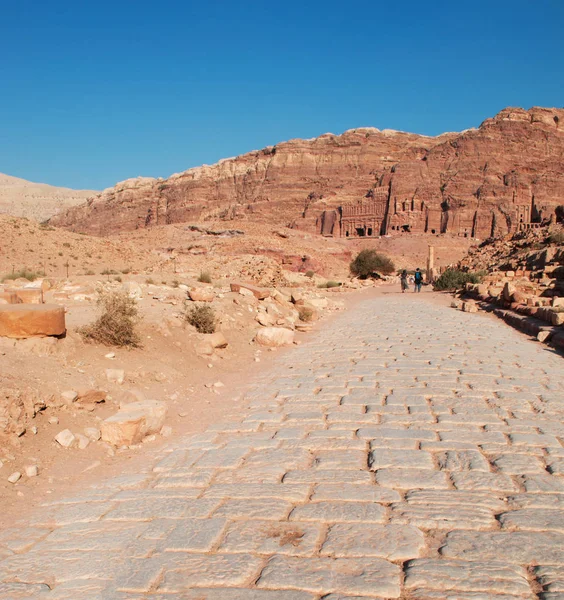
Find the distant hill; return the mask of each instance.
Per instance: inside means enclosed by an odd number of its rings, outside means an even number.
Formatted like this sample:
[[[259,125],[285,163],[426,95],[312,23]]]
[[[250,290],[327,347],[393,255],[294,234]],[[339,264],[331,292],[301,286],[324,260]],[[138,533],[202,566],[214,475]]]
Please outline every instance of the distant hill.
[[[5,214],[13,216],[24,217],[40,221],[48,219],[56,214],[81,203],[98,192],[87,190],[75,190],[67,188],[57,187],[46,184],[32,182],[0,173],[0,214]]]

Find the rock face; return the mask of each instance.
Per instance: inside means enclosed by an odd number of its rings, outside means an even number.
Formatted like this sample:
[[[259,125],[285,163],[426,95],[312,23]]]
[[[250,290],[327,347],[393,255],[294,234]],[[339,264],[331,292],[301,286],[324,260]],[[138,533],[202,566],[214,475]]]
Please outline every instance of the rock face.
[[[0,337],[21,338],[52,336],[60,336],[66,332],[64,307],[52,304],[11,304],[9,305],[0,305]]]
[[[554,214],[564,192],[564,110],[537,108],[528,110],[507,108],[475,129],[433,137],[371,128],[350,130],[341,135],[326,134],[312,140],[294,140],[171,176],[167,179],[140,178],[127,180],[52,219],[53,224],[96,235],[209,218],[247,218],[261,222],[287,224],[328,235],[352,237],[402,233],[406,231],[436,233],[447,232],[486,238],[492,232],[504,232],[533,224]]]

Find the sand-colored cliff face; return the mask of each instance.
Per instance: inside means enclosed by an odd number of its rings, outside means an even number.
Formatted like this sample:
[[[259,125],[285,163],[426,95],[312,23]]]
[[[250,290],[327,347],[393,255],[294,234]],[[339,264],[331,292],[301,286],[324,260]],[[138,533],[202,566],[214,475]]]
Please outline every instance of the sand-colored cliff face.
[[[97,235],[194,220],[242,218],[273,224],[295,223],[300,228],[316,230],[316,220],[322,212],[350,203],[361,203],[374,196],[385,201],[390,216],[397,206],[418,207],[421,214],[399,215],[398,228],[406,218],[414,231],[425,231],[428,220],[436,231],[464,232],[470,222],[482,237],[494,227],[506,230],[517,217],[516,206],[536,207],[546,215],[564,201],[564,110],[535,108],[530,110],[506,109],[474,130],[432,137],[370,128],[351,130],[339,136],[327,134],[311,140],[293,140],[207,166],[192,169],[165,179],[140,178],[127,180],[54,218],[52,224]]]
[[[0,173],[0,214],[6,214],[19,217],[24,217],[42,221],[72,206],[78,205],[97,192],[89,190],[76,190],[52,186],[47,184],[35,183]]]

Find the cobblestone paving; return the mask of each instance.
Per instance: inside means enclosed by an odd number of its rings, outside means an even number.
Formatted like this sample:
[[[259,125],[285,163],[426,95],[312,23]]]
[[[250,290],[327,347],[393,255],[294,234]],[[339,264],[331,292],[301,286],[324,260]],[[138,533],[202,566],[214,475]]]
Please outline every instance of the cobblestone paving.
[[[370,599],[455,600],[564,599],[564,361],[545,347],[524,338],[498,321],[432,305],[422,298],[392,296],[363,303],[285,357],[248,392],[249,409],[239,421],[220,424],[165,449],[144,472],[126,474],[56,503],[46,504],[33,521],[0,533],[0,599],[99,600],[353,600]]]

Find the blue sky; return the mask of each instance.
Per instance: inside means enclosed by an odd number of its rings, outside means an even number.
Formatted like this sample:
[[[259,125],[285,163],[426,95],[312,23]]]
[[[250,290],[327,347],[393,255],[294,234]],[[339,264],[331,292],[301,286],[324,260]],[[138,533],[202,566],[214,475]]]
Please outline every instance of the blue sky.
[[[416,1],[391,2],[288,0],[284,2],[113,0],[19,0],[0,4],[0,172],[31,180],[77,188],[102,189],[134,175],[163,176],[296,137],[305,138],[362,126],[399,129],[432,135],[476,126],[506,106],[564,106],[564,4],[563,0]]]

